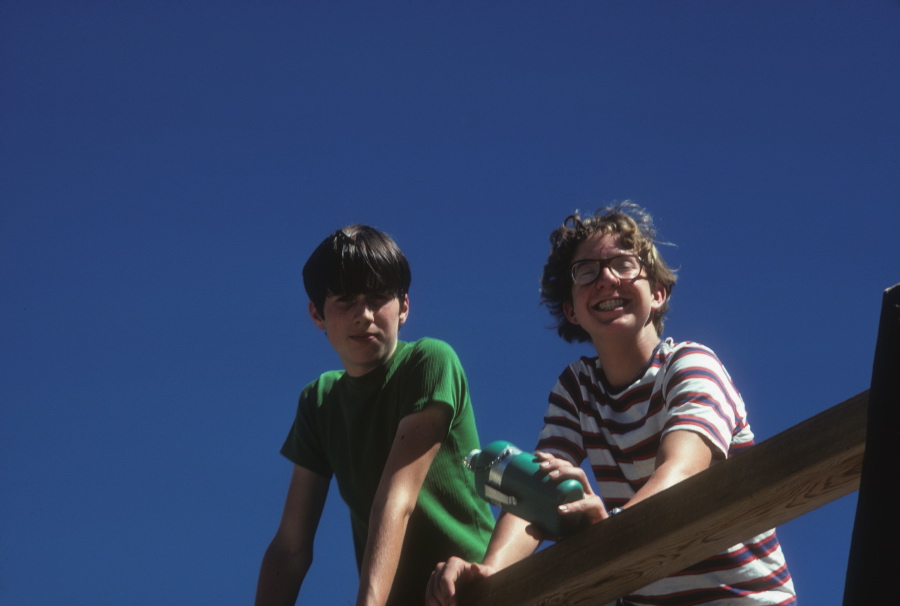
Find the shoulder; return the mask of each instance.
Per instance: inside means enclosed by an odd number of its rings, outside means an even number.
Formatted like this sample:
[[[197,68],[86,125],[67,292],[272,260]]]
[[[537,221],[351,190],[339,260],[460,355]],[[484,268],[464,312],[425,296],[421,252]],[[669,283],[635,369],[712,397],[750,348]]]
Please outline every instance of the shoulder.
[[[420,363],[424,361],[438,360],[442,361],[446,360],[458,363],[458,356],[452,347],[444,341],[427,337],[408,343],[404,342],[398,343],[398,349],[397,354],[399,363],[410,362],[416,362]]]
[[[340,380],[346,372],[342,370],[335,370],[323,373],[316,379],[307,384],[302,390],[300,398],[301,403],[308,401],[319,403],[333,391]]]
[[[429,337],[424,337],[416,341],[409,343],[408,345],[417,351],[438,354],[450,354],[455,355],[455,352],[451,346],[446,342],[442,340]]]
[[[560,375],[560,379],[567,377],[582,377],[586,376],[591,377],[595,377],[598,367],[598,357],[583,356],[580,358],[570,363],[563,371]]]
[[[424,338],[417,341],[408,343],[398,343],[398,349],[387,375],[385,388],[397,395],[398,400],[408,403],[407,412],[417,411],[434,402],[445,402],[458,411],[470,406],[465,372],[454,350],[446,343],[438,339]]]
[[[583,389],[589,390],[598,383],[598,358],[585,356],[574,361],[567,366],[558,377],[556,385],[553,390],[554,393],[565,393],[571,398],[579,397]]]
[[[345,370],[335,370],[322,373],[318,378],[307,384],[304,390],[319,390],[332,388],[345,374]]]
[[[660,352],[660,363],[663,368],[662,375],[669,386],[679,383],[701,380],[707,383],[713,382],[725,390],[732,381],[727,369],[712,349],[706,346],[695,342],[686,341],[679,343],[666,343],[667,349]]]
[[[706,360],[719,364],[719,361],[714,351],[710,348],[700,343],[689,341],[675,342],[670,338],[663,341],[660,345],[659,354],[660,362],[665,365],[692,363],[697,363]]]
[[[426,386],[433,386],[440,383],[453,382],[465,382],[465,371],[456,353],[451,346],[440,340],[428,338],[423,338],[413,342],[399,342],[397,350],[390,363],[387,373],[388,380],[393,384],[399,381],[408,384],[414,384]]]
[[[711,348],[695,341],[689,341],[689,340],[677,342],[671,338],[667,338],[660,343],[660,352],[700,352],[713,353]]]

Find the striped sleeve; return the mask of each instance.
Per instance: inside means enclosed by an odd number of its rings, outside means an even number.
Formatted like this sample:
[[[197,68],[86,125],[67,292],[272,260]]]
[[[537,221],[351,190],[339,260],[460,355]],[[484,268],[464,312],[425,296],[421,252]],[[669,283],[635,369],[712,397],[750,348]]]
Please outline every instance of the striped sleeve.
[[[704,436],[724,457],[753,443],[753,436],[747,423],[743,401],[726,370],[717,357],[709,348],[693,343],[683,343],[674,350],[666,365],[663,390],[667,408],[667,417],[662,435],[674,430],[690,430]]]

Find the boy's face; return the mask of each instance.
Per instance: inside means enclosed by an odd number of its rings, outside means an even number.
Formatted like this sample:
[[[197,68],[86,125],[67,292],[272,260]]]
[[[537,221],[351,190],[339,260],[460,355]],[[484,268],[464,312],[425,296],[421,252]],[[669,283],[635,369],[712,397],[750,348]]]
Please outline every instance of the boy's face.
[[[313,303],[309,302],[309,314],[318,328],[324,330],[332,346],[337,352],[349,376],[361,376],[380,366],[390,358],[396,348],[399,328],[406,320],[409,310],[408,296],[398,297],[382,293],[372,292],[358,295],[331,295],[326,298],[323,308],[323,314],[319,314]]]
[[[567,318],[571,322],[582,327],[590,336],[595,345],[602,341],[628,344],[646,338],[658,338],[650,316],[662,306],[666,298],[665,288],[658,286],[652,289],[644,268],[636,278],[626,280],[615,277],[608,267],[603,267],[595,282],[584,285],[573,284],[571,302],[564,303],[563,308]],[[596,235],[581,243],[572,258],[572,263],[586,259],[605,260],[620,255],[634,253],[619,248],[617,235]]]

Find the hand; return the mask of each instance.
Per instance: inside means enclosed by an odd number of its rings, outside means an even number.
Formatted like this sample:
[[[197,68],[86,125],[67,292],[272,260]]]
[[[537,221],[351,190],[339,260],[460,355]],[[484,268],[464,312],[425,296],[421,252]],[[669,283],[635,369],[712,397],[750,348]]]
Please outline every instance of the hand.
[[[558,506],[561,515],[568,516],[580,513],[588,524],[593,524],[609,517],[602,499],[593,492],[591,485],[583,469],[564,459],[556,457],[549,453],[539,451],[534,454],[540,462],[540,467],[554,482],[558,482],[569,479],[574,479],[580,482],[584,490],[584,499]]]
[[[458,590],[475,581],[489,576],[497,572],[491,567],[467,561],[457,557],[452,557],[446,562],[439,563],[432,574],[426,589],[426,606],[457,606]]]

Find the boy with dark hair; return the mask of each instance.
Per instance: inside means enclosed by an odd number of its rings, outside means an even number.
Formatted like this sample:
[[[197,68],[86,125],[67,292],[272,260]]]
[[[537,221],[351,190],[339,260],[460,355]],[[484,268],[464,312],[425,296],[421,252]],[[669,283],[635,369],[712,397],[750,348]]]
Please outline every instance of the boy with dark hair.
[[[422,604],[425,585],[436,563],[456,555],[475,560],[483,556],[494,522],[489,506],[477,497],[472,476],[460,464],[468,453],[479,445],[465,374],[454,351],[444,342],[427,338],[408,344],[398,340],[398,330],[408,317],[411,274],[406,258],[391,238],[369,226],[355,225],[333,232],[313,253],[302,270],[311,319],[325,334],[340,358],[345,370],[326,372],[302,390],[294,423],[281,451],[295,465],[280,526],[263,559],[257,591],[256,605],[293,604],[312,561],[312,546],[332,474],[349,509],[360,581],[357,604]]]
[[[637,206],[626,202],[585,219],[574,213],[551,236],[551,250],[542,278],[542,300],[556,320],[558,333],[567,341],[590,341],[598,356],[581,358],[567,367],[552,391],[535,455],[552,480],[578,479],[585,488],[585,499],[559,507],[561,515],[581,514],[590,524],[599,522],[754,444],[742,399],[722,364],[710,349],[696,343],[660,339],[664,316],[676,277],[658,253],[651,217]],[[796,604],[792,581],[774,531],[769,531],[622,598],[620,605],[736,604],[781,605]],[[457,587],[491,574],[531,554],[541,542],[525,531],[528,522],[506,513],[499,520],[482,565],[455,558],[437,567],[428,588],[428,605],[456,605]],[[580,464],[587,458],[603,499],[593,492]]]

